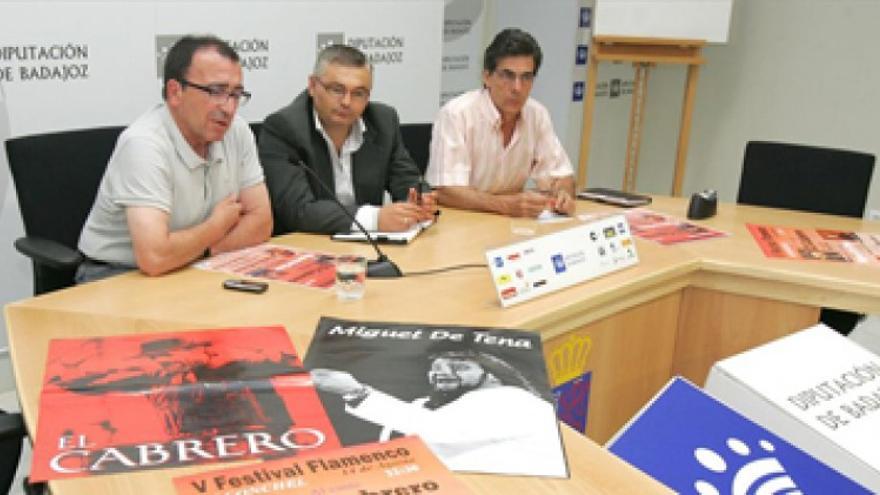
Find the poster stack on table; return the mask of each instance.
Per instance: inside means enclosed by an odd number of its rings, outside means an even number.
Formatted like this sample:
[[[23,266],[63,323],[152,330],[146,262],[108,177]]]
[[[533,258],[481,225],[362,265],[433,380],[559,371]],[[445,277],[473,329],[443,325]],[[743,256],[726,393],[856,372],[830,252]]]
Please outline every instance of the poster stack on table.
[[[880,266],[880,234],[824,229],[809,229],[764,225],[748,224],[747,228],[762,251],[769,258],[816,261],[818,260],[857,263]]]
[[[341,445],[285,329],[279,326],[202,330],[92,338],[51,340],[40,402],[39,420],[30,477],[32,482],[257,458],[271,458],[327,451]]]
[[[753,422],[681,378],[673,378],[659,394],[623,428],[607,445],[610,451],[677,492],[703,495],[796,494],[839,494],[856,495],[874,493],[824,464],[777,435]],[[776,378],[772,373],[764,376],[768,382]]]
[[[33,482],[154,469],[199,466],[202,471],[177,475],[173,484],[179,494],[244,492],[275,494],[326,493],[416,493],[463,494],[469,492],[449,471],[564,477],[569,476],[538,333],[517,330],[428,325],[356,322],[322,318],[310,348],[307,371],[283,327],[242,327],[89,338],[58,339],[50,341],[31,476]],[[208,468],[206,464],[249,461],[232,467]]]
[[[720,361],[711,369],[706,386],[706,390],[749,418],[763,425],[822,461],[876,492],[880,492],[880,358],[824,325],[817,325]]]
[[[568,477],[568,472],[543,357],[540,336],[534,332],[503,329],[348,321],[322,317],[307,353],[305,364],[312,372],[315,385],[342,443],[348,445],[385,440],[402,435],[419,435],[449,469],[454,471],[559,477]]]
[[[639,238],[653,241],[663,245],[670,245],[699,240],[727,237],[728,233],[712,229],[708,227],[643,208],[637,208],[627,211],[625,215],[632,233]]]
[[[234,495],[238,494],[283,495],[307,495],[324,494],[345,495],[400,494],[465,495],[471,493],[464,484],[454,477],[418,437],[408,436],[384,442],[367,444],[300,456],[266,461],[256,465],[223,469],[175,478],[174,482],[178,495]]]
[[[193,264],[195,268],[211,271],[217,271],[240,276],[287,282],[309,287],[324,289],[333,288],[335,281],[335,255],[308,251],[283,245],[263,244],[252,247],[221,254]]]

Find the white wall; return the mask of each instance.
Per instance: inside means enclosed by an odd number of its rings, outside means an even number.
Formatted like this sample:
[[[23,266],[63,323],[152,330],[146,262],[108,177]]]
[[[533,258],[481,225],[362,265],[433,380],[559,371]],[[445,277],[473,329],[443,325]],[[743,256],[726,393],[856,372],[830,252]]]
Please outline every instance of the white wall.
[[[493,17],[494,0],[445,0],[444,25],[440,106],[459,95],[479,86],[482,63],[482,53],[486,31],[487,19]]]
[[[705,48],[707,63],[700,71],[684,194],[715,187],[725,201],[735,201],[745,143],[754,139],[779,140],[853,149],[880,155],[880,65],[876,47],[880,45],[880,1],[851,0],[735,0],[729,43]],[[651,73],[638,185],[639,191],[668,194],[670,190],[685,72],[679,67],[661,67]],[[608,112],[596,115],[589,174],[603,185],[620,186],[624,145],[605,143],[606,123],[623,125],[617,132],[626,134],[626,121]],[[867,208],[880,208],[880,172],[875,170]],[[600,74],[622,68],[601,64]],[[629,101],[619,110],[626,119]],[[612,153],[619,157],[617,162],[603,158]]]

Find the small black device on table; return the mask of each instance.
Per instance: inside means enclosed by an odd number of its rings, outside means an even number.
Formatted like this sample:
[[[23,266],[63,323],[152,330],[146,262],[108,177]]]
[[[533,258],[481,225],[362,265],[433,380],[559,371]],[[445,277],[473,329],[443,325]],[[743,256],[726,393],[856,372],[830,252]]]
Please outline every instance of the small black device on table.
[[[260,294],[264,292],[268,289],[268,283],[264,282],[240,279],[228,279],[223,282],[223,288],[225,289],[246,292]]]
[[[647,205],[651,203],[652,199],[648,196],[631,193],[613,189],[596,187],[598,188],[588,188],[577,193],[578,199],[585,199],[623,207],[634,207]]]

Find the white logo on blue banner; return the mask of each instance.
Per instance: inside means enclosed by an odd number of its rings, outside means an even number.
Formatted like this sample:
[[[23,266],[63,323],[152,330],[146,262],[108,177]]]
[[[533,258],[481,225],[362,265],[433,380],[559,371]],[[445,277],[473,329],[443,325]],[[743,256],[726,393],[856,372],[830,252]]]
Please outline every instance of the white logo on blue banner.
[[[700,495],[801,494],[867,494],[871,492],[767,430],[747,419],[681,378],[675,378],[608,446],[610,451],[680,493],[696,493]]]
[[[585,28],[589,28],[591,24],[592,13],[592,9],[589,7],[580,7],[579,23],[579,27]]]
[[[575,81],[573,84],[573,93],[572,98],[574,102],[582,101],[584,96],[585,89],[585,85],[584,81]]]
[[[575,65],[585,65],[587,61],[588,51],[588,45],[582,44],[577,46],[576,50],[576,54]]]

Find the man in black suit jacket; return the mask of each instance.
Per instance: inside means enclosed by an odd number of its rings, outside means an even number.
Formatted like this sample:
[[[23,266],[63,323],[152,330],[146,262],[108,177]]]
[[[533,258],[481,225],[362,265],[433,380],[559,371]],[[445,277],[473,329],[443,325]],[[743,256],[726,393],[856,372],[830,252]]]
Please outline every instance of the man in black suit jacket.
[[[321,178],[343,204],[368,230],[405,231],[417,222],[431,219],[436,206],[433,194],[416,195],[420,180],[420,172],[402,143],[398,115],[392,107],[369,101],[372,84],[372,69],[363,53],[352,47],[332,44],[320,53],[306,89],[288,105],[265,119],[258,146],[273,209],[275,234],[299,231],[322,233],[348,232],[354,226],[319,184],[297,164],[298,157]],[[389,192],[394,202],[383,206],[384,192]]]

